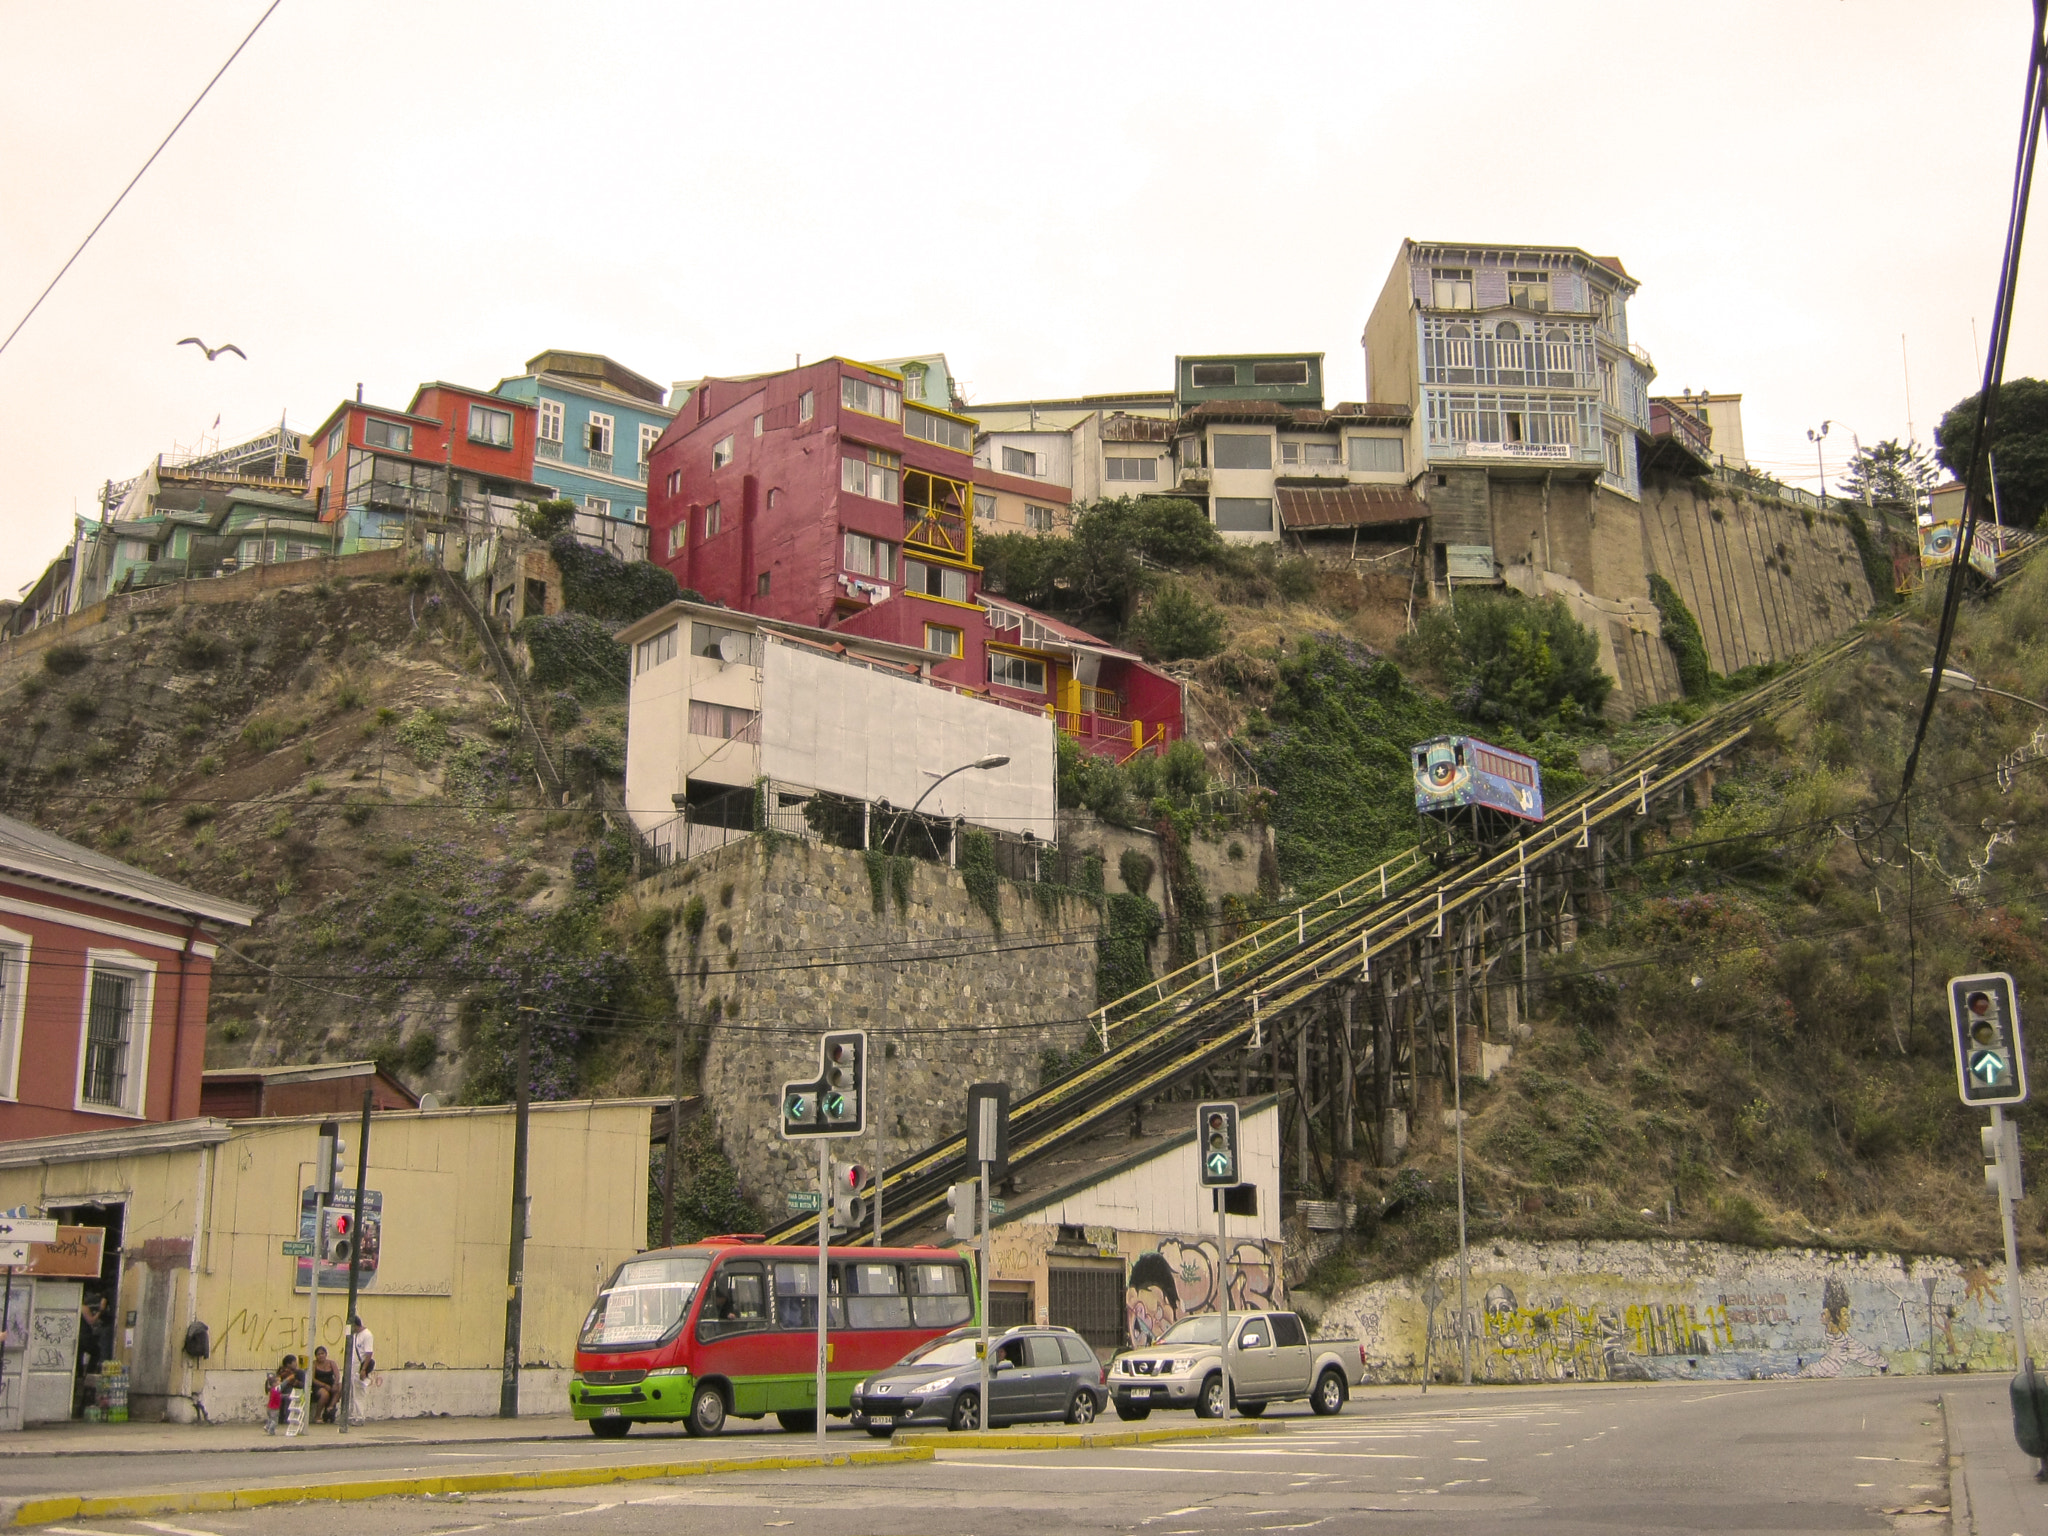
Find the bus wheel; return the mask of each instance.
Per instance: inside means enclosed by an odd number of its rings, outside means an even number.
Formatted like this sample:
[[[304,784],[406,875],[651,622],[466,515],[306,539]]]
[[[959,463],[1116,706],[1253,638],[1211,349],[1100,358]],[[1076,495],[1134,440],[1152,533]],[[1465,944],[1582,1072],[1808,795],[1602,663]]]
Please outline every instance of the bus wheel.
[[[607,1439],[616,1439],[625,1437],[631,1428],[632,1421],[623,1417],[613,1419],[594,1419],[588,1421],[591,1432],[597,1437]]]
[[[958,1431],[972,1431],[981,1428],[980,1401],[977,1391],[969,1390],[962,1392],[956,1400],[949,1422],[949,1428]]]
[[[810,1433],[816,1429],[817,1422],[815,1410],[791,1410],[776,1412],[776,1419],[784,1431],[795,1433]]]
[[[709,1384],[702,1384],[696,1389],[685,1425],[686,1433],[693,1438],[719,1435],[723,1427],[727,1411],[725,1400],[719,1387]]]

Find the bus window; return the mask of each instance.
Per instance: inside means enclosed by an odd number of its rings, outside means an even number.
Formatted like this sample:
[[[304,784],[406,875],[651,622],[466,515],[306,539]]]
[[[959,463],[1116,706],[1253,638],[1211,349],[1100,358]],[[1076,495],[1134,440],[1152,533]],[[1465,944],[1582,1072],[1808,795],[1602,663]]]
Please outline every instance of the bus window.
[[[846,1265],[850,1285],[847,1300],[850,1325],[855,1328],[906,1328],[910,1326],[910,1300],[904,1293],[901,1272],[896,1264],[858,1262]]]
[[[699,1317],[698,1337],[706,1340],[765,1327],[767,1322],[766,1281],[761,1264],[754,1261],[729,1261],[721,1266],[712,1278],[709,1291]]]
[[[965,1269],[960,1265],[948,1263],[913,1263],[905,1267],[910,1284],[912,1321],[918,1327],[950,1327],[968,1322],[972,1314]]]
[[[602,1350],[642,1347],[659,1342],[679,1325],[711,1261],[705,1257],[692,1255],[683,1257],[639,1259],[623,1264],[609,1287],[602,1292],[590,1313],[578,1342],[581,1349]]]
[[[817,1265],[813,1262],[777,1262],[774,1267],[777,1326],[784,1329],[815,1330],[817,1323],[816,1299]],[[831,1330],[845,1327],[844,1306],[840,1296],[840,1266],[836,1262],[829,1267],[828,1282],[831,1290],[827,1322]]]

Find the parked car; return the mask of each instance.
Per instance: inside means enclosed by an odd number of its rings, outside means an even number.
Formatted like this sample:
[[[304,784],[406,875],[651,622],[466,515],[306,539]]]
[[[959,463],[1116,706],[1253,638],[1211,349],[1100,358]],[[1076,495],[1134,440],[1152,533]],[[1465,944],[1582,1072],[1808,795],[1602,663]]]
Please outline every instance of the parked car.
[[[920,1346],[895,1365],[862,1381],[851,1396],[854,1421],[879,1438],[907,1425],[936,1425],[960,1431],[1006,1422],[1061,1419],[1074,1424],[1090,1424],[1108,1405],[1107,1374],[1093,1348],[1071,1329],[1056,1327],[1017,1327],[989,1336],[991,1411],[982,1413],[978,1327],[962,1327]]]
[[[1365,1376],[1364,1345],[1346,1335],[1309,1340],[1300,1316],[1290,1312],[1255,1312],[1231,1315],[1231,1406],[1248,1416],[1258,1416],[1271,1402],[1307,1399],[1316,1414],[1337,1414]],[[1108,1376],[1119,1418],[1140,1421],[1156,1407],[1191,1408],[1201,1417],[1221,1417],[1224,1397],[1219,1314],[1204,1314],[1181,1319],[1153,1346],[1123,1352],[1112,1361]]]

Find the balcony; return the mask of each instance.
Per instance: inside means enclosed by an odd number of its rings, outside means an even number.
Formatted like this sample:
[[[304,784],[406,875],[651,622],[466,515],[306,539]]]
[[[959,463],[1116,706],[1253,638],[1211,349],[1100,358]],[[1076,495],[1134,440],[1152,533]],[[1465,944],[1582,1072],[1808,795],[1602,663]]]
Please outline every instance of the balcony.
[[[537,459],[560,461],[563,457],[563,444],[560,440],[536,439],[535,454]]]
[[[1714,462],[1711,446],[1711,427],[1691,413],[1663,399],[1653,399],[1650,403],[1648,432],[1644,440],[1643,465],[1664,467],[1686,475],[1703,475],[1712,468]]]
[[[1178,469],[1178,484],[1181,488],[1207,490],[1211,483],[1211,472],[1207,466],[1183,464]]]
[[[962,559],[969,558],[971,551],[970,515],[973,502],[973,486],[969,483],[923,470],[911,469],[903,472],[902,491],[906,529],[903,543]]]
[[[613,454],[593,449],[588,452],[588,467],[594,472],[608,474],[613,473]]]

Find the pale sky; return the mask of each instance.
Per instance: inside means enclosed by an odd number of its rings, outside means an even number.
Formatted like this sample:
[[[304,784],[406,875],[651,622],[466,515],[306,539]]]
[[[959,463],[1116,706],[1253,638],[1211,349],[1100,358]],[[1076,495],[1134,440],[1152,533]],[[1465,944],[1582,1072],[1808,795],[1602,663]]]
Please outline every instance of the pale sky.
[[[430,378],[489,386],[546,346],[602,351],[658,381],[774,368],[804,356],[945,353],[971,400],[1168,387],[1177,352],[1323,350],[1330,400],[1364,397],[1360,330],[1403,237],[1569,245],[1620,257],[1641,284],[1630,325],[1659,370],[1655,392],[1741,391],[1750,459],[1811,487],[1816,469],[1806,430],[1832,418],[1827,463],[1909,426],[1900,337],[1910,347],[1912,428],[1928,444],[1940,412],[1974,387],[1971,320],[1987,335],[2017,132],[2029,7],[2023,0],[1767,0],[1763,3],[1497,3],[908,5],[521,3],[517,0],[286,0],[0,361],[0,594],[34,580],[104,480],[136,474],[156,452],[257,435],[283,412],[309,430],[362,381],[368,400],[399,407]],[[263,9],[264,1],[0,3],[0,335],[4,335]],[[2007,377],[2048,372],[2048,205],[2021,286]],[[243,347],[211,365],[181,336]]]

